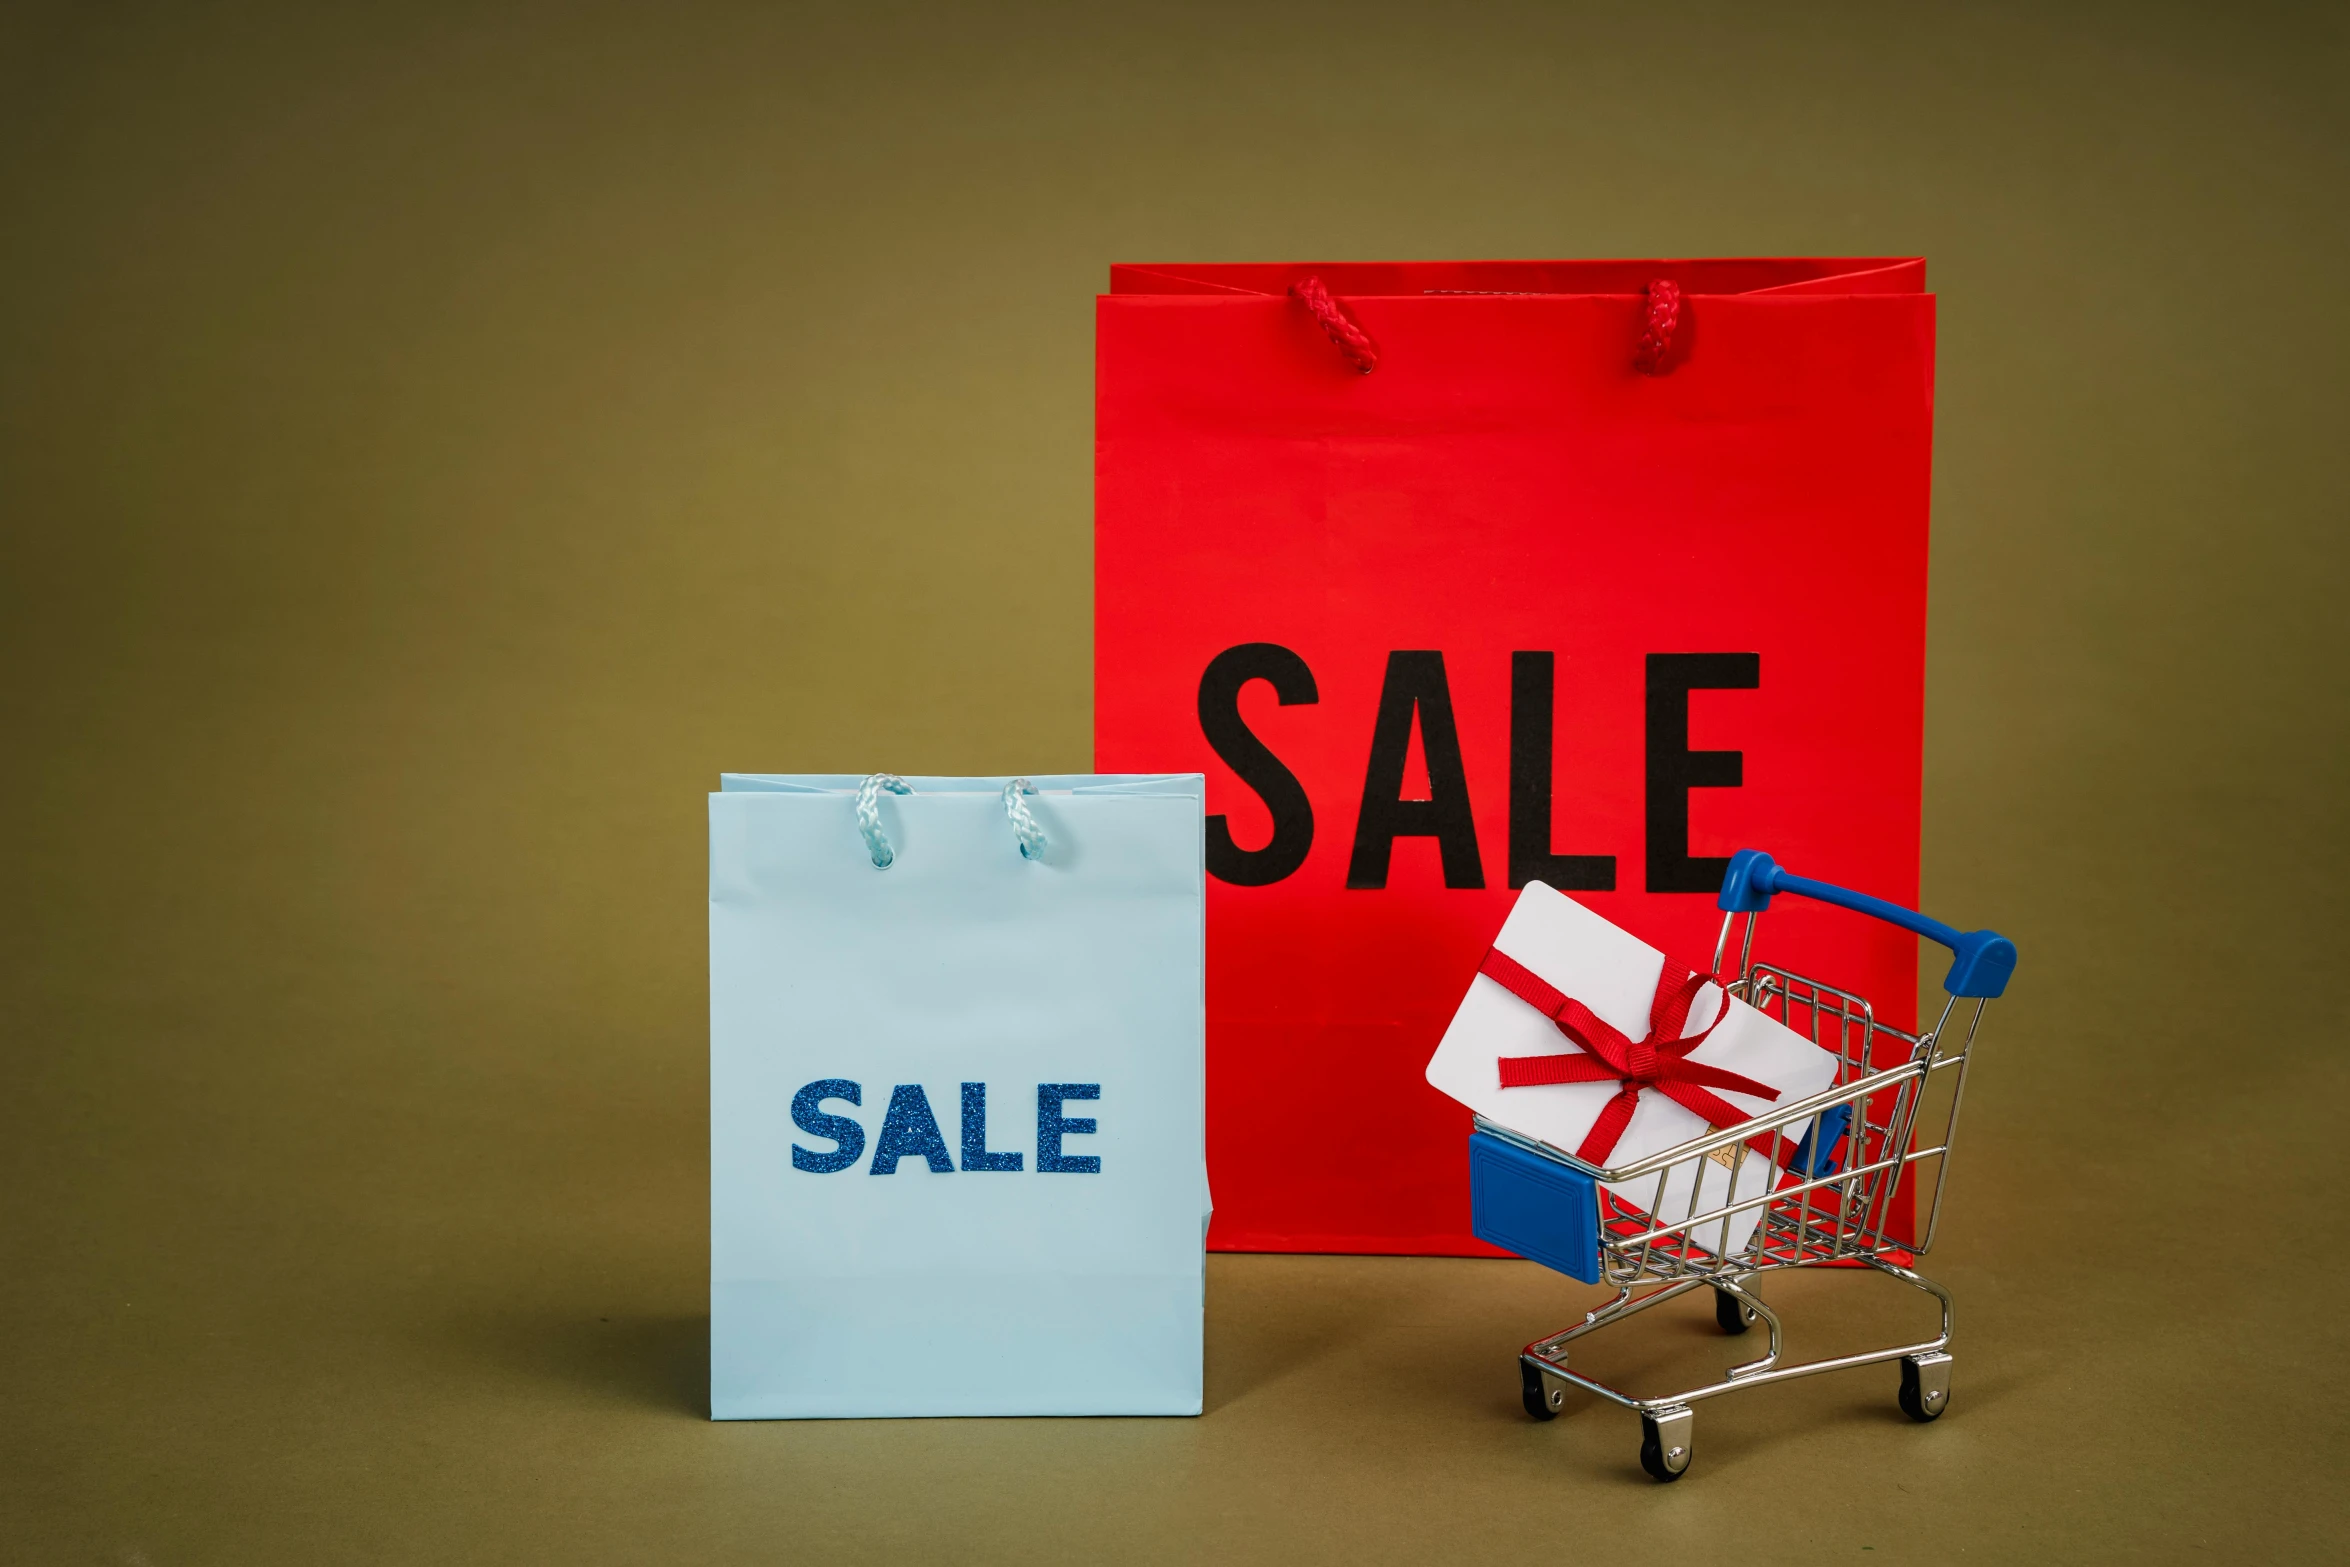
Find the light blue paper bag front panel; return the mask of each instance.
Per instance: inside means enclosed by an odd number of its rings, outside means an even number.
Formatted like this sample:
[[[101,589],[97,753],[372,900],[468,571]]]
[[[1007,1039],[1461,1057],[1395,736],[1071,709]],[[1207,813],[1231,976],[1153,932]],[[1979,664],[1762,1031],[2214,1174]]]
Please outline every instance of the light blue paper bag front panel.
[[[1027,798],[1051,845],[1038,862],[1021,858],[995,780],[916,780],[914,797],[882,797],[881,818],[897,859],[876,871],[855,826],[852,787],[834,779],[747,780],[711,798],[712,1122],[712,1411],[715,1417],[1196,1413],[1200,1410],[1205,1200],[1201,791],[1195,774],[1102,793],[1051,792]],[[794,1144],[821,1156],[839,1145],[794,1125],[793,1096],[823,1078],[858,1082],[862,1104],[828,1100],[820,1110],[858,1122],[865,1146],[853,1167],[827,1174],[793,1167]],[[918,1154],[871,1174],[894,1088],[920,1084],[955,1170],[940,1175]],[[1068,1099],[1060,1115],[1093,1120],[1098,1130],[1064,1137],[1062,1155],[1099,1159],[1097,1174],[1038,1170],[1038,1084],[1099,1084],[1099,1099]],[[963,1170],[962,1083],[986,1083],[986,1149],[1021,1155],[1021,1170]]]

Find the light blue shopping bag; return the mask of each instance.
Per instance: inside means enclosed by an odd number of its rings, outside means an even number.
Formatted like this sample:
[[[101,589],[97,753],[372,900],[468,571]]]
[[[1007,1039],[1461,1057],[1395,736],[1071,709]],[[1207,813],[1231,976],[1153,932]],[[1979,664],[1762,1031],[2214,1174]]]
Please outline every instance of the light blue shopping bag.
[[[711,1409],[714,1418],[1006,1415],[1198,1414],[1202,1404],[1203,1253],[1208,1205],[1204,1156],[1203,778],[1193,775],[982,778],[727,775],[710,801],[711,1101]]]

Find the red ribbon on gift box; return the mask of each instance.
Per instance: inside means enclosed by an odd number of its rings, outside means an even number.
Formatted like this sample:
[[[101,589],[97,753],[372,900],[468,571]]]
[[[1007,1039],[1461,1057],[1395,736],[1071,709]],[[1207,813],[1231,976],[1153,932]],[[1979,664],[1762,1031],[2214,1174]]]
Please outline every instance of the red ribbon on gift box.
[[[1487,950],[1479,971],[1546,1015],[1581,1050],[1572,1053],[1499,1059],[1500,1085],[1505,1088],[1616,1080],[1620,1091],[1605,1106],[1576,1151],[1577,1158],[1603,1167],[1630,1119],[1643,1089],[1652,1088],[1697,1114],[1713,1127],[1732,1126],[1751,1117],[1708,1090],[1719,1088],[1776,1101],[1780,1091],[1738,1073],[1685,1059],[1728,1014],[1727,998],[1714,1023],[1694,1035],[1681,1036],[1694,1000],[1707,977],[1666,964],[1658,979],[1647,1037],[1636,1042],[1496,948]],[[1773,1153],[1757,1139],[1754,1145],[1769,1158]]]

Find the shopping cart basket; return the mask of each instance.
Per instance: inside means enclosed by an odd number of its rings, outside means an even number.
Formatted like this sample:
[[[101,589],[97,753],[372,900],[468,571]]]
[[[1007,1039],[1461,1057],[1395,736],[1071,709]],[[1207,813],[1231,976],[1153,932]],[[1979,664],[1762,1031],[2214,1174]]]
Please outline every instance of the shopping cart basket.
[[[2013,943],[1991,931],[1964,932],[1865,894],[1789,874],[1758,850],[1733,856],[1718,902],[1725,913],[1711,971],[1719,977],[1734,933],[1739,935],[1738,972],[1724,988],[1838,1056],[1837,1077],[1828,1089],[1620,1167],[1603,1169],[1479,1117],[1471,1141],[1473,1229],[1480,1237],[1617,1293],[1577,1325],[1527,1345],[1519,1357],[1524,1406],[1539,1421],[1556,1417],[1569,1386],[1588,1390],[1642,1416],[1642,1466],[1658,1481],[1679,1479],[1692,1461],[1693,1404],[1734,1390],[1888,1360],[1901,1362],[1900,1406],[1914,1421],[1932,1421],[1949,1407],[1952,1307],[1950,1293],[1909,1265],[1934,1242],[1969,1058],[1987,1002],[2001,994],[2017,960]],[[1941,1015],[1930,1030],[1915,1035],[1878,1020],[1866,998],[1753,958],[1758,921],[1778,892],[1800,895],[1890,922],[1953,950]],[[1569,1368],[1568,1346],[1577,1339],[1700,1287],[1711,1287],[1719,1326],[1736,1335],[1760,1320],[1768,1331],[1768,1352],[1705,1386],[1638,1398]],[[1782,1324],[1757,1287],[1769,1272],[1827,1265],[1870,1267],[1936,1298],[1941,1332],[1927,1341],[1783,1366]],[[1768,1148],[1783,1171],[1774,1191],[1729,1202],[1717,1195],[1754,1191],[1740,1176]],[[1760,1207],[1763,1216],[1742,1246],[1729,1245],[1733,1218]],[[1926,1217],[1912,1238],[1910,1204],[1896,1202],[1905,1174]],[[1697,1179],[1700,1160],[1727,1168],[1727,1184]],[[1647,1195],[1639,1206],[1616,1199],[1601,1183]]]

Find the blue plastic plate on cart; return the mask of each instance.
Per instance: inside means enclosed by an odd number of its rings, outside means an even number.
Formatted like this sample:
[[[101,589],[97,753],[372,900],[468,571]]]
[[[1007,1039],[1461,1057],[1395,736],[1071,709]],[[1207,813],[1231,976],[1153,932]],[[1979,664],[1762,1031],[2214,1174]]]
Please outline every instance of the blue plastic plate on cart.
[[[1473,1235],[1589,1284],[1600,1279],[1597,1183],[1588,1175],[1564,1163],[1480,1130],[1469,1137]],[[1792,1168],[1814,1178],[1835,1168],[1834,1152],[1850,1121],[1850,1107],[1837,1104],[1817,1118],[1797,1151]]]
[[[1479,1130],[1468,1139],[1474,1236],[1590,1284],[1600,1280],[1597,1183],[1583,1172]]]
[[[1849,1104],[1836,1104],[1817,1116],[1798,1149],[1792,1167],[1796,1173],[1810,1178],[1830,1174],[1838,1166],[1834,1154],[1849,1125],[1852,1109]]]

